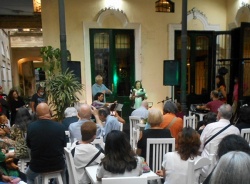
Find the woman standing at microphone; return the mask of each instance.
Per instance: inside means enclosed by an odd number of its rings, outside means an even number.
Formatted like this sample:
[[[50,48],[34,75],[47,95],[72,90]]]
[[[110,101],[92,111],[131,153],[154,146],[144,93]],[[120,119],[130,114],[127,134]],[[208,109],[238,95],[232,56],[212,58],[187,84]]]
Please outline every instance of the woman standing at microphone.
[[[132,108],[135,109],[139,108],[140,107],[143,100],[147,99],[147,97],[146,90],[143,88],[142,87],[141,81],[136,81],[135,84],[135,88],[132,88],[131,91],[130,96],[130,100],[134,101],[133,102]]]

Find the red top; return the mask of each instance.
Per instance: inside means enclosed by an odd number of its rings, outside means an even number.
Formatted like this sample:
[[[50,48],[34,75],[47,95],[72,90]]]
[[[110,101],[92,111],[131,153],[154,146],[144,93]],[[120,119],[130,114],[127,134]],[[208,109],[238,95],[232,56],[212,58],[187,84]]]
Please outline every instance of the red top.
[[[212,101],[207,103],[206,106],[206,107],[210,109],[210,111],[216,113],[217,115],[218,111],[218,108],[225,103],[220,100],[214,100]]]

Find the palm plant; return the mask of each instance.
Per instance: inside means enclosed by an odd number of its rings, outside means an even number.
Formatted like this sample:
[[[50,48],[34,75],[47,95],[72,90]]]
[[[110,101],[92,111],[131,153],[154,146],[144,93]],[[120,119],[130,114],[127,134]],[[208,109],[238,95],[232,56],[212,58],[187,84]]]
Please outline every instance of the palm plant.
[[[54,77],[49,78],[46,82],[46,90],[49,101],[49,104],[52,109],[57,114],[54,114],[60,122],[63,118],[63,115],[66,108],[74,105],[75,102],[79,101],[79,98],[77,97],[77,93],[81,94],[81,89],[82,91],[83,87],[72,72],[67,69],[65,72]]]

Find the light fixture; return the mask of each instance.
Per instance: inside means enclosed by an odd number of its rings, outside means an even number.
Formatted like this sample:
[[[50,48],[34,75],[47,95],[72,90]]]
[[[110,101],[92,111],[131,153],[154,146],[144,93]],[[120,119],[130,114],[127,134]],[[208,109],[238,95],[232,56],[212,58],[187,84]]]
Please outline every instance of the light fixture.
[[[41,13],[41,0],[33,0],[33,9],[34,13]]]
[[[174,13],[175,9],[175,3],[170,0],[159,0],[155,2],[155,11],[158,12]]]

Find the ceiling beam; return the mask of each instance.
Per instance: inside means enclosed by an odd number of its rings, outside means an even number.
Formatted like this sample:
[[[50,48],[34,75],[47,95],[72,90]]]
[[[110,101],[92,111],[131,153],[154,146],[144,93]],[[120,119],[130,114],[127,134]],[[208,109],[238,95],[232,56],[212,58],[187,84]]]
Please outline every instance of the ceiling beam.
[[[41,14],[37,14],[32,16],[17,15],[19,16],[5,15],[0,15],[0,28],[6,29],[21,28],[42,28],[42,25]]]

